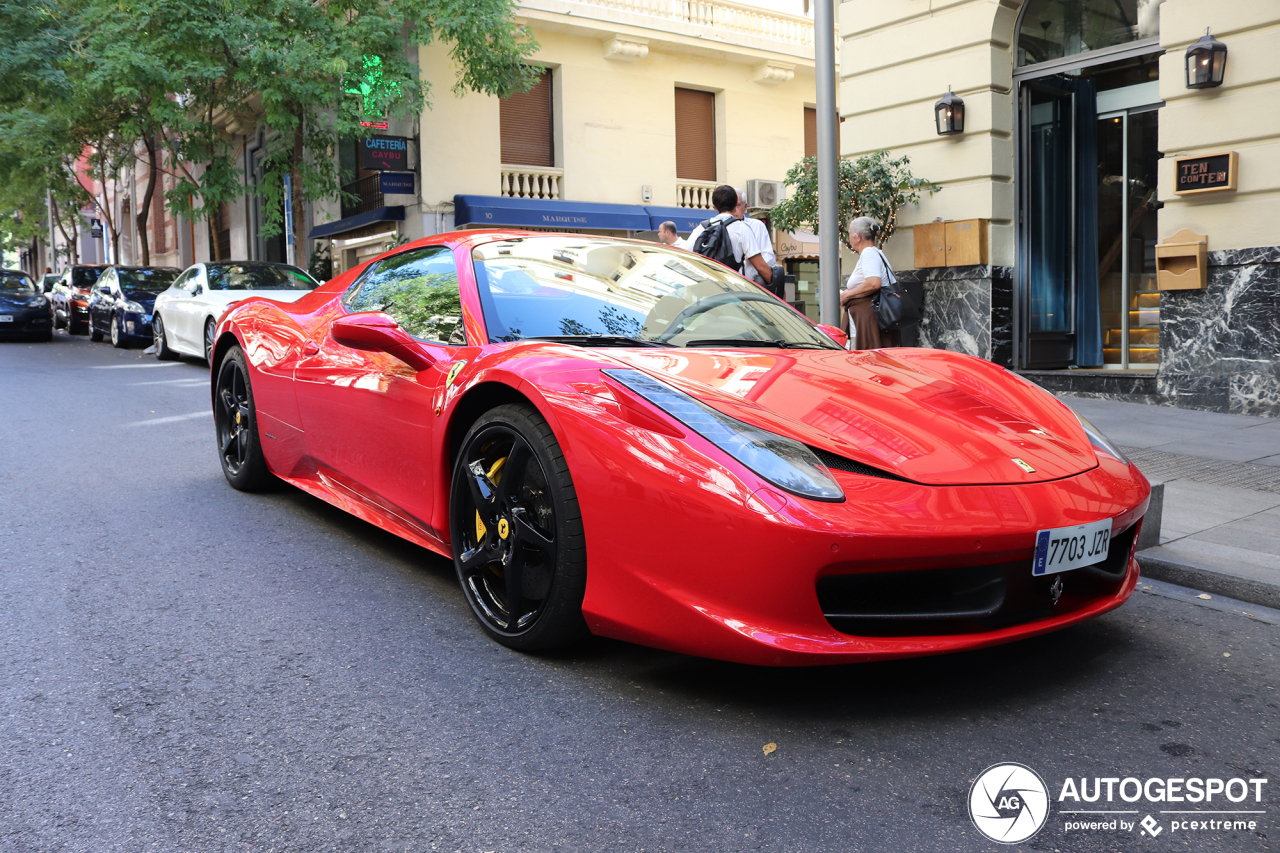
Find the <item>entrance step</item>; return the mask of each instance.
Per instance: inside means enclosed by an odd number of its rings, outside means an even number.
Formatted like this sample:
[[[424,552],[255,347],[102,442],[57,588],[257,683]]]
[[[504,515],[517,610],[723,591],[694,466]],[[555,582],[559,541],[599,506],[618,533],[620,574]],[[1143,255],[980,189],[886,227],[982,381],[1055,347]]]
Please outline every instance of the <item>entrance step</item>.
[[[1139,292],[1134,294],[1131,303],[1131,308],[1159,308],[1161,294],[1158,290],[1151,292]]]
[[[1154,327],[1159,325],[1160,310],[1157,306],[1156,308],[1143,308],[1129,311],[1129,321],[1131,327],[1140,326]]]
[[[1159,329],[1148,327],[1130,328],[1129,337],[1130,346],[1148,346],[1159,347]],[[1118,328],[1110,328],[1105,331],[1104,345],[1108,347],[1120,347],[1122,343],[1122,330]]]
[[[1159,346],[1131,346],[1129,350],[1129,363],[1134,364],[1157,364],[1159,360]],[[1104,363],[1113,364],[1121,364],[1121,347],[1103,347]]]

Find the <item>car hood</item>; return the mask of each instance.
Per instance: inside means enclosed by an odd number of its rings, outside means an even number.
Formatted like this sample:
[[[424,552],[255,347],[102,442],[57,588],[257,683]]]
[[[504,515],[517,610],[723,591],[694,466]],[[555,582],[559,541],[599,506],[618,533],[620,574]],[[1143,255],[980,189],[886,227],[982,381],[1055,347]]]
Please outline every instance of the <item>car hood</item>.
[[[137,290],[125,290],[124,295],[127,300],[134,301],[145,305],[153,303],[158,295],[157,291]]]
[[[18,294],[0,294],[0,307],[11,308],[24,308],[29,307],[27,303],[41,295],[31,291],[25,291]]]
[[[735,352],[680,349],[647,351],[613,350],[610,357],[656,376],[728,415],[915,482],[933,485],[1006,484],[1042,482],[1071,476],[1096,467],[1097,460],[1086,434],[1070,410],[1041,389],[987,361],[937,350]]]

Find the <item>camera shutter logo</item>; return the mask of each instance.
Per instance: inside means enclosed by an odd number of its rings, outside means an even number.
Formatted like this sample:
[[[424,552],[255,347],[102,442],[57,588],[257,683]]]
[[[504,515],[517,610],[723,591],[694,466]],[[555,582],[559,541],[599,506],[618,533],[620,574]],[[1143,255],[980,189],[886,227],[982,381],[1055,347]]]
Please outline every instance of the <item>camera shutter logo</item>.
[[[1023,765],[1015,763],[1004,763],[991,766],[976,778],[969,794],[969,812],[974,825],[985,836],[995,842],[1009,844],[1020,843],[1034,836],[1045,824],[1049,810],[1049,795],[1043,779],[1034,771]]]

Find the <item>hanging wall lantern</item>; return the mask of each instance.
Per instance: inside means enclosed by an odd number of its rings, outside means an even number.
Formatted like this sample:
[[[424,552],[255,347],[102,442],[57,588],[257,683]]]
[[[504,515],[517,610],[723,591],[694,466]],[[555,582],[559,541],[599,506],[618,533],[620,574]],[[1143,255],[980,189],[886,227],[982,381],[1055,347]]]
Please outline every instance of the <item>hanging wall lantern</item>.
[[[935,105],[935,118],[938,135],[951,135],[963,133],[964,128],[964,119],[965,109],[963,100],[952,93],[949,86],[948,91]]]
[[[1205,36],[1188,48],[1185,55],[1186,73],[1186,88],[1191,89],[1200,89],[1213,88],[1222,84],[1227,56],[1227,46],[1211,36],[1207,27]]]

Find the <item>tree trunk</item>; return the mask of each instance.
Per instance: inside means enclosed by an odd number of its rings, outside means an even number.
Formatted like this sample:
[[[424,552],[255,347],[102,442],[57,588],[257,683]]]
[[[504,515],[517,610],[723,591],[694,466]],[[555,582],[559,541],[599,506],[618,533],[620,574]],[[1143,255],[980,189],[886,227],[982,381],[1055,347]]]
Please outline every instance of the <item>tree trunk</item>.
[[[142,138],[148,154],[148,177],[142,200],[136,215],[137,231],[141,252],[142,266],[151,266],[149,241],[147,230],[149,214],[157,180],[157,152],[154,138],[150,133]]]

